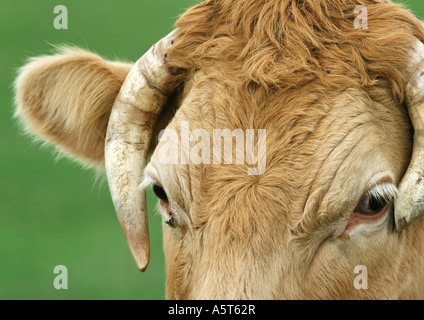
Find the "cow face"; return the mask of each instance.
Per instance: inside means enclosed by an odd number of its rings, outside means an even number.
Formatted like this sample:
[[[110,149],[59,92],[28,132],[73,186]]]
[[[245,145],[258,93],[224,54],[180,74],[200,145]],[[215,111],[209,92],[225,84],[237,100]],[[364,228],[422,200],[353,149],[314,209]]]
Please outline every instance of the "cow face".
[[[67,51],[55,56],[36,59],[23,69],[17,81],[17,113],[28,127],[76,157],[101,166],[104,158],[111,193],[120,222],[138,267],[144,271],[149,261],[149,240],[144,189],[150,184],[158,197],[163,220],[168,298],[192,299],[405,298],[423,297],[423,219],[418,219],[423,212],[422,148],[424,31],[419,21],[403,8],[385,1],[366,2],[369,29],[357,29],[354,24],[357,1],[236,1],[222,0],[205,2],[189,10],[177,23],[177,29],[157,44],[133,66],[111,62],[81,51]]]
[[[238,98],[231,92],[237,83],[223,83],[206,74],[198,73],[194,80],[195,84],[166,130],[177,135],[161,139],[145,171],[147,180],[151,182],[160,201],[159,209],[163,217],[164,243],[167,271],[167,294],[169,298],[257,299],[310,298],[390,298],[397,295],[400,285],[409,279],[411,270],[421,270],[418,260],[408,267],[408,272],[399,274],[399,252],[411,252],[411,238],[394,231],[394,198],[411,156],[410,124],[406,109],[397,104],[381,104],[368,98],[364,91],[350,89],[328,95],[319,84],[305,87],[305,94],[289,96],[277,92],[256,106],[254,98],[247,106],[237,104]],[[232,164],[224,164],[224,150],[219,155],[223,157],[221,164],[214,164],[214,130],[227,128],[233,132],[241,125],[242,131],[266,129],[266,170],[260,175],[248,175],[249,163],[237,164],[237,139],[233,139]],[[182,162],[183,144],[187,129],[192,139],[188,144],[188,156],[192,155],[201,139],[193,139],[197,128],[208,132],[201,138],[211,140],[204,145],[211,146],[209,163]],[[354,284],[356,266],[366,266],[369,283],[368,290],[357,290]],[[169,164],[164,159],[172,137],[178,145],[179,162]],[[416,250],[413,256],[421,256]]]

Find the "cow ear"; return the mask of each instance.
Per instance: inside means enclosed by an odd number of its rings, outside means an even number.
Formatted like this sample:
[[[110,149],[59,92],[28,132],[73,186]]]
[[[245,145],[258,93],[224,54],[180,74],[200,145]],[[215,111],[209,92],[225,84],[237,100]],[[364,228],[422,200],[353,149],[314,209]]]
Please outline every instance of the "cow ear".
[[[80,49],[70,48],[60,48],[56,55],[33,58],[23,67],[19,71],[19,75],[15,83],[15,96],[16,108],[15,115],[21,122],[26,132],[33,134],[42,140],[52,143],[61,150],[87,165],[99,167],[104,167],[104,152],[105,136],[110,113],[115,100],[132,64],[107,61],[92,53]]]

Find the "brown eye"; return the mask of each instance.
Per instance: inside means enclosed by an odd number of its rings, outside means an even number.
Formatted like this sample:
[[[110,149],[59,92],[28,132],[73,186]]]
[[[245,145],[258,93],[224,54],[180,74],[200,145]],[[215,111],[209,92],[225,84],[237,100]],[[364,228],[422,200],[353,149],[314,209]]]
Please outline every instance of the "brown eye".
[[[384,183],[384,182],[371,188],[362,196],[353,212],[351,212],[349,220],[344,231],[339,238],[349,240],[351,236],[356,228],[361,225],[368,225],[370,229],[373,227],[378,229],[388,221],[389,213],[395,198],[398,191],[395,185],[391,183]]]
[[[383,197],[375,196],[371,194],[368,193],[363,196],[355,210],[355,212],[360,214],[367,215],[376,215],[385,211],[386,211],[389,205],[389,201]]]
[[[389,183],[383,183],[375,186],[366,192],[364,196],[362,197],[354,211],[354,213],[363,218],[375,218],[384,215],[388,210],[393,202],[395,197],[397,193],[397,188],[393,184]]]

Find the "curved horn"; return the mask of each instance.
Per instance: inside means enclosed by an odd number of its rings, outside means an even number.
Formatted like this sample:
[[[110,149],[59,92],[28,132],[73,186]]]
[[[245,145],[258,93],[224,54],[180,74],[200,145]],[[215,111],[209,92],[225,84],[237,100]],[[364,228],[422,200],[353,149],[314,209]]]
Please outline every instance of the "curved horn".
[[[145,192],[138,189],[143,177],[143,172],[147,162],[148,152],[153,129],[159,116],[167,102],[169,96],[177,85],[177,81],[166,66],[165,61],[166,53],[173,43],[176,32],[174,31],[155,45],[142,57],[136,63],[129,73],[113,106],[108,125],[105,147],[105,164],[108,182],[112,198],[117,215],[134,259],[139,269],[144,272],[147,267],[150,257],[150,249]]]
[[[395,219],[396,229],[400,231],[414,221],[424,215],[424,44],[418,40],[411,58],[411,69],[408,70],[409,76],[407,87],[407,98],[406,102],[409,114],[414,130],[413,152],[409,167],[401,182],[399,188],[399,192],[395,201]]]

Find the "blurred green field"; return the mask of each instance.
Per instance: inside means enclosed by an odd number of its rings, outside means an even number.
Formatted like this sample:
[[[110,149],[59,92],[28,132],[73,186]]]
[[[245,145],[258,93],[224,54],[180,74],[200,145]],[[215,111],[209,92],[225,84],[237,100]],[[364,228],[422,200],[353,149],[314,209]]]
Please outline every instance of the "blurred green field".
[[[51,148],[41,147],[22,134],[13,118],[13,83],[17,69],[29,57],[51,52],[52,44],[70,44],[90,49],[109,59],[122,59],[134,61],[154,43],[169,32],[180,14],[199,1],[191,0],[157,0],[153,1],[69,0],[60,1],[0,0],[0,258],[0,299],[163,299],[165,295],[164,261],[162,247],[161,218],[154,213],[155,201],[149,192],[149,212],[152,256],[150,265],[146,273],[140,273],[135,266],[115,214],[105,179],[97,179],[94,172],[82,169],[79,165],[67,159],[57,160]],[[53,286],[54,275],[53,270],[56,265],[66,265],[69,272],[69,290],[56,290]],[[54,7],[59,4],[68,7],[69,30],[57,30],[53,27]],[[416,15],[424,19],[424,0],[403,0],[405,4],[414,11]]]

